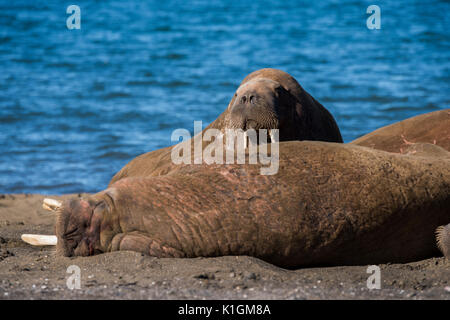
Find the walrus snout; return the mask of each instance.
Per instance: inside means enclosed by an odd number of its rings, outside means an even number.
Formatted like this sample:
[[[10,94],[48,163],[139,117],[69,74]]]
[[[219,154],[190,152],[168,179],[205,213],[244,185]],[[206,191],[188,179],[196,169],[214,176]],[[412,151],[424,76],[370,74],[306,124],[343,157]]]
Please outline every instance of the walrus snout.
[[[228,128],[235,129],[241,129],[245,131],[251,129],[257,130],[262,129],[279,129],[279,118],[276,110],[277,102],[277,95],[276,88],[278,85],[272,81],[269,80],[259,81],[252,81],[239,88],[236,92],[234,102],[231,106],[229,111]]]
[[[96,201],[92,199],[74,199],[63,202],[60,209],[57,213],[55,229],[57,238],[58,239],[56,249],[58,254],[65,256],[87,256],[100,253],[99,246],[99,234],[100,222],[107,205],[104,201]]]

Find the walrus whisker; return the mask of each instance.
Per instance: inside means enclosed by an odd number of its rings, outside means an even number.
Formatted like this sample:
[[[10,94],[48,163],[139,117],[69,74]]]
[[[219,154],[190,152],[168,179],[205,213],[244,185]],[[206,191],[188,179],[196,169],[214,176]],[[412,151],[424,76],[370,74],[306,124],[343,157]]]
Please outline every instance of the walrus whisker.
[[[54,235],[48,235],[28,234],[22,234],[21,239],[25,242],[32,245],[36,246],[55,245],[57,244],[57,237]]]
[[[54,212],[59,210],[62,206],[62,203],[59,201],[54,199],[46,198],[43,201],[43,208],[49,211],[50,211]]]
[[[436,232],[436,240],[438,248],[442,251],[443,251],[443,242],[442,235],[444,230],[444,226],[440,226],[436,229],[435,234]]]
[[[450,224],[449,224],[445,226],[439,226],[436,230],[436,238],[437,246],[443,254],[447,259],[450,259]]]

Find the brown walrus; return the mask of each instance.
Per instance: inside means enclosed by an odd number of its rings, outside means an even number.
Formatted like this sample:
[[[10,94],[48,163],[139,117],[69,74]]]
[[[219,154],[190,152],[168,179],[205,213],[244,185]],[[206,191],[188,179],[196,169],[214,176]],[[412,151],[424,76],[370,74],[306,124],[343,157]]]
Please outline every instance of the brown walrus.
[[[132,250],[160,257],[205,257],[227,255],[251,255],[282,267],[293,268],[304,266],[397,263],[419,260],[438,254],[434,233],[438,230],[438,245],[448,258],[450,251],[450,226],[442,227],[450,222],[450,159],[402,155],[351,145],[307,141],[299,142],[280,142],[280,161],[278,174],[270,176],[259,175],[259,165],[186,165],[166,176],[139,178],[125,178],[113,184],[107,189],[85,199],[66,201],[58,208],[56,228],[58,252],[67,256],[88,255],[117,250]]]
[[[417,116],[383,127],[361,137],[351,142],[351,144],[369,147],[390,152],[403,153],[414,143],[426,143],[436,145],[450,152],[450,109],[446,109]]]
[[[395,153],[404,153],[433,156],[441,155],[446,156],[440,148],[450,151],[450,109],[447,109],[416,116],[378,129],[351,142],[349,144],[359,145]],[[150,152],[137,157],[131,161],[120,171],[114,176],[109,185],[123,178],[128,177],[147,176],[167,174],[172,170],[176,170],[177,166],[170,161],[170,156],[172,147],[162,149]],[[219,129],[224,116],[222,115],[207,128],[214,126]],[[423,145],[419,145],[423,142],[429,146]],[[435,147],[430,146],[432,143]]]
[[[219,117],[203,130],[202,135],[209,129],[217,129],[223,132],[227,129],[240,129],[244,130],[253,129],[279,129],[279,141],[300,140],[306,140],[336,142],[343,142],[340,131],[333,117],[325,108],[303,89],[295,79],[287,73],[281,70],[266,68],[254,72],[248,75],[242,82],[230,102],[227,108]],[[121,179],[128,177],[134,177],[157,176],[166,174],[180,167],[172,163],[171,156],[173,146],[143,154],[132,160],[113,177],[109,185]],[[207,146],[207,142],[203,141],[203,149]]]
[[[251,128],[256,129],[280,129],[279,141],[303,140],[336,142],[343,142],[340,131],[331,113],[308,93],[300,85],[292,76],[285,72],[277,69],[265,68],[251,73],[243,80],[236,91],[227,108],[208,128],[229,128],[246,130]]]

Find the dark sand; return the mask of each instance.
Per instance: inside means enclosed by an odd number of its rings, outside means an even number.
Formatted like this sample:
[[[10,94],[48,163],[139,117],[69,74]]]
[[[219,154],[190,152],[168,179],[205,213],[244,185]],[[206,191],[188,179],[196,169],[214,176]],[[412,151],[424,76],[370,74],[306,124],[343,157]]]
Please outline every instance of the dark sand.
[[[160,259],[131,252],[116,252],[90,257],[69,258],[56,256],[53,247],[33,247],[23,242],[19,237],[24,233],[53,234],[54,216],[41,208],[43,195],[0,195],[0,299],[445,299],[450,300],[450,262],[441,257],[405,264],[393,264],[381,265],[381,290],[369,290],[366,285],[367,277],[367,266],[316,268],[301,269],[292,271],[279,268],[252,257],[237,257],[233,256],[214,258],[176,259]],[[66,281],[70,275],[66,271],[69,265],[78,265],[81,270],[81,290],[71,290],[67,288]],[[63,199],[74,195],[53,198]]]

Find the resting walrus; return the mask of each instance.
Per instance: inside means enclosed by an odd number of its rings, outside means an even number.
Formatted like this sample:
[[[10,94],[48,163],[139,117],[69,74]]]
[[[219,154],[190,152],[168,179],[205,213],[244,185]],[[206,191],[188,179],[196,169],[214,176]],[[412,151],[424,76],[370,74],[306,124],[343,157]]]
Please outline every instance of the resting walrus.
[[[424,155],[425,150],[428,156],[436,156],[443,153],[441,148],[450,151],[450,109],[447,109],[416,116],[378,129],[351,142],[352,145],[359,145],[395,153],[407,153],[419,155]],[[130,177],[163,175],[177,169],[178,166],[174,165],[170,160],[172,147],[170,147],[147,153],[137,157],[131,161],[111,179],[110,185],[123,178]],[[219,128],[223,118],[223,114],[207,128],[214,126]],[[420,146],[417,143],[429,144]],[[418,148],[422,150],[413,150]],[[434,147],[430,146],[432,143]]]
[[[245,131],[249,129],[279,129],[279,141],[300,140],[306,140],[336,142],[342,142],[341,133],[332,115],[318,102],[302,88],[294,78],[284,71],[268,68],[256,71],[247,76],[242,82],[231,100],[227,108],[219,117],[203,130],[202,135],[209,129],[218,129],[224,133],[225,129],[240,129]],[[171,152],[173,147],[168,147],[140,155],[131,161],[118,172],[111,180],[109,185],[121,179],[128,177],[139,177],[164,175],[179,168],[171,160]],[[207,142],[203,141],[202,147],[206,149]]]
[[[450,226],[441,227],[450,223],[450,159],[400,155],[352,145],[305,141],[280,143],[280,168],[277,175],[265,176],[259,174],[258,165],[188,165],[169,175],[155,177],[122,179],[103,191],[84,199],[67,201],[58,207],[56,230],[58,251],[67,256],[88,255],[117,250],[132,250],[160,257],[187,257],[231,255],[251,255],[282,267],[293,268],[303,266],[373,264],[416,261],[438,254],[434,233],[438,229],[438,244],[448,258],[450,251]]]
[[[351,144],[370,147],[375,149],[398,153],[405,153],[412,144],[417,143],[426,143],[436,145],[450,152],[450,109],[446,109],[420,115],[383,127],[361,137],[351,142]]]
[[[332,115],[317,101],[307,92],[298,83],[292,76],[285,72],[277,69],[265,68],[251,73],[240,84],[224,113],[219,116],[208,128],[229,128],[246,130],[252,128],[256,130],[261,129],[279,129],[279,141],[303,140],[336,142],[343,142],[340,131]]]

